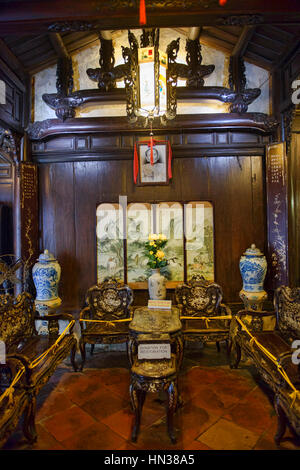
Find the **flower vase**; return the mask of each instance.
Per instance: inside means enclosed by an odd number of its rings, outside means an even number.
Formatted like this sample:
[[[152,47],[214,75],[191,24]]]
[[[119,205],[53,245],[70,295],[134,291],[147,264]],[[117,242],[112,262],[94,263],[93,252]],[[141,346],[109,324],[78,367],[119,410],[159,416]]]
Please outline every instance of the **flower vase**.
[[[244,305],[247,310],[259,311],[262,310],[263,301],[267,298],[267,294],[264,290],[263,286],[267,268],[267,262],[265,257],[261,251],[253,244],[252,244],[241,257],[239,266],[243,282],[243,287],[239,294],[241,299],[243,300]]]
[[[166,279],[162,274],[161,276],[160,269],[158,268],[156,269],[152,269],[152,273],[150,277],[148,279],[148,284],[149,298],[152,300],[162,300],[166,299]]]

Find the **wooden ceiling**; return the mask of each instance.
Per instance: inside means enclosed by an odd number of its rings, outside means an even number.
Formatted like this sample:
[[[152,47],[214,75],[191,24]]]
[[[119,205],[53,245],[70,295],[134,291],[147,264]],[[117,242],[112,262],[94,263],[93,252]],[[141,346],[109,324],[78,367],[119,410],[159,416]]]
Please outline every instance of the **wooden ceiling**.
[[[262,26],[225,26],[221,27],[207,26],[202,28],[200,42],[213,47],[230,55],[240,54],[247,60],[270,71],[284,59],[294,48],[298,47],[300,40],[300,26],[264,25]],[[57,59],[60,54],[56,42],[59,38],[61,49],[65,49],[66,53],[71,54],[92,44],[99,43],[99,33],[94,31],[76,32],[49,33],[37,35],[7,35],[2,38],[2,48],[6,47],[17,59],[24,70],[29,73],[33,74],[56,63]],[[175,39],[178,32],[188,35],[188,28],[174,28],[174,36],[170,40]],[[118,35],[116,31],[112,36]]]
[[[147,14],[147,26],[170,27],[174,28],[174,36],[169,40],[176,39],[176,32],[187,34],[189,26],[198,26],[202,27],[200,42],[221,50],[230,55],[243,56],[246,60],[271,71],[300,45],[300,0],[247,0],[227,0],[225,7],[220,7],[218,0],[175,0],[171,1],[153,0],[146,0]],[[0,0],[0,47],[1,55],[15,61],[15,71],[19,76],[25,73],[33,74],[56,63],[57,59],[60,55],[71,54],[98,41],[100,30],[114,30],[113,37],[122,29],[139,27],[138,12],[139,0],[103,0],[99,1],[85,0]]]

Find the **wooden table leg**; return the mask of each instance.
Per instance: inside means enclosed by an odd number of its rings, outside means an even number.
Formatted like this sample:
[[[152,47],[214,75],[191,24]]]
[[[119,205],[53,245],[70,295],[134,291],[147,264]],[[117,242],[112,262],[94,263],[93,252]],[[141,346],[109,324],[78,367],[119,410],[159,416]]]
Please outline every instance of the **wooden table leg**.
[[[29,441],[32,444],[37,441],[37,434],[35,424],[36,399],[36,397],[34,393],[33,393],[30,398],[27,406],[25,412],[24,417],[23,428],[23,432],[25,436]]]
[[[274,405],[278,420],[278,425],[276,435],[274,436],[274,440],[277,445],[279,445],[282,438],[286,430],[287,424],[287,419],[285,414],[279,403],[279,400],[277,396],[275,396],[274,401]]]
[[[142,390],[138,389],[136,389],[134,384],[130,384],[130,395],[132,407],[133,410],[135,415],[135,419],[131,437],[132,442],[136,442],[137,441],[138,433],[139,433],[141,417],[143,405],[145,400],[146,392]]]
[[[79,346],[81,354],[82,361],[81,362],[80,371],[82,371],[85,363],[86,358],[85,343],[82,337],[81,337],[79,342]]]
[[[129,337],[127,344],[127,353],[130,365],[131,366],[133,365],[135,356],[137,355],[137,347],[135,338]]]
[[[176,359],[177,361],[177,370],[179,371],[181,368],[183,359],[184,347],[184,343],[183,336],[181,335],[179,335],[174,338]]]
[[[176,440],[173,424],[173,419],[174,413],[177,407],[178,396],[178,392],[177,381],[172,381],[169,385],[167,390],[168,396],[167,420],[168,433],[172,443],[174,444],[178,441]]]

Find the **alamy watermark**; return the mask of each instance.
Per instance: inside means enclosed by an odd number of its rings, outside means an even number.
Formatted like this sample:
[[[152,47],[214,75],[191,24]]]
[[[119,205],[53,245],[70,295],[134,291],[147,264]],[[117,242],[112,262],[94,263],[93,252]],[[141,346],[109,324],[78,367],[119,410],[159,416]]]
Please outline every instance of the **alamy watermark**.
[[[0,104],[6,104],[6,85],[4,81],[2,80],[0,80]]]
[[[0,340],[0,364],[6,364],[6,347],[4,342]]]
[[[169,238],[182,240],[184,235],[188,241],[197,238],[204,239],[205,223],[205,204],[198,202],[194,202],[182,204],[178,202],[166,203],[135,203],[127,204],[127,196],[119,195],[119,204],[107,203],[100,204],[97,209],[97,238],[102,239],[118,240],[126,239],[129,234],[130,240],[138,240],[141,236],[147,239],[149,234],[161,232]],[[184,220],[184,224],[182,226],[182,220]]]
[[[292,363],[296,365],[299,365],[300,363],[300,340],[294,340],[291,347],[292,349],[296,349],[295,350],[292,355]]]
[[[296,105],[298,105],[300,102],[300,80],[294,80],[292,83],[292,88],[294,91],[292,94],[291,99],[292,103]]]

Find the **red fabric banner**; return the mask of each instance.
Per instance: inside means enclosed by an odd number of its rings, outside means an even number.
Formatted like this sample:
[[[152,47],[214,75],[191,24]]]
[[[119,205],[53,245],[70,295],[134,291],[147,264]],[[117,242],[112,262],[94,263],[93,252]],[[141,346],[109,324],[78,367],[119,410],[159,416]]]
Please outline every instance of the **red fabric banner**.
[[[140,0],[139,20],[141,26],[146,24],[146,13],[145,0]]]

